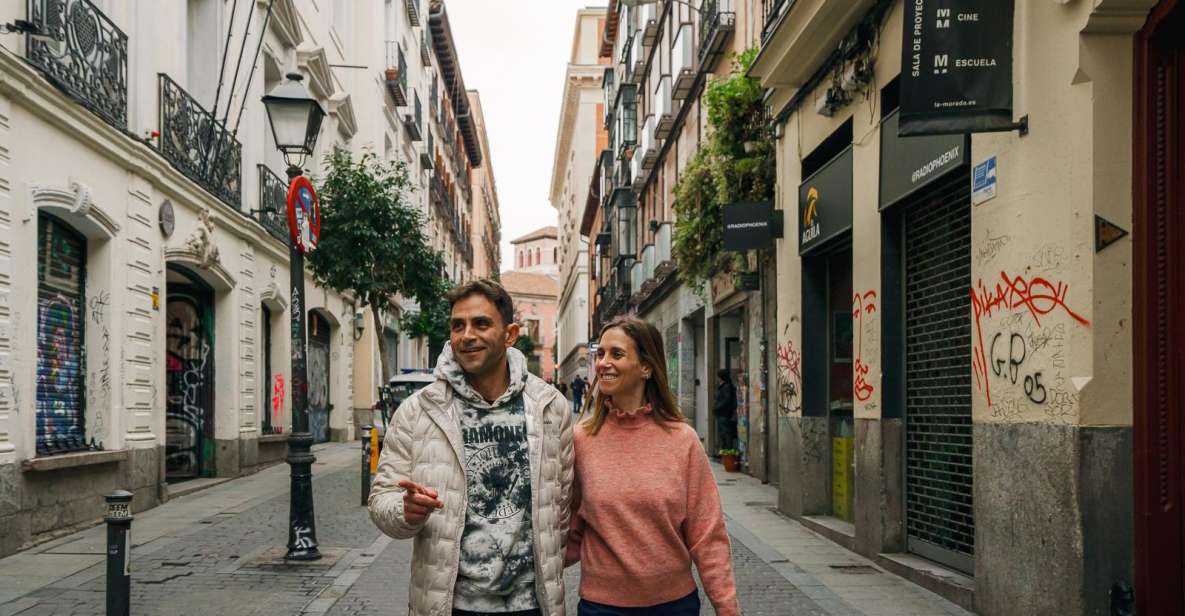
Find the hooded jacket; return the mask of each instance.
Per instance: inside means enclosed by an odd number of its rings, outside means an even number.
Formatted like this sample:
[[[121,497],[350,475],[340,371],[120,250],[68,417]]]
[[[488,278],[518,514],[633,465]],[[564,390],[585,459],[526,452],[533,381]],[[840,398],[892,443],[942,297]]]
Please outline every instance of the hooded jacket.
[[[411,616],[439,616],[451,614],[468,502],[464,447],[454,396],[461,396],[470,405],[500,406],[521,391],[525,408],[531,490],[531,513],[537,598],[540,609],[546,616],[564,615],[563,554],[569,524],[573,477],[572,415],[564,398],[543,380],[527,372],[525,357],[516,349],[507,349],[511,387],[497,400],[488,404],[472,389],[446,343],[435,370],[436,381],[408,398],[398,409],[384,440],[384,447],[369,498],[369,513],[378,528],[395,539],[414,538],[409,611]],[[432,513],[424,523],[412,526],[403,519],[403,490],[397,484],[405,478],[437,491],[444,507]]]

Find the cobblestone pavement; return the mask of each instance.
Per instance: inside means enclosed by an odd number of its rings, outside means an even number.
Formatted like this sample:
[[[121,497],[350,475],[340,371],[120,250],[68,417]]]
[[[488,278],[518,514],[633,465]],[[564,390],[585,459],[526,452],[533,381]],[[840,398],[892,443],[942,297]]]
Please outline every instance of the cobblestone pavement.
[[[140,542],[132,551],[132,615],[208,615],[217,616],[301,614],[339,616],[407,613],[411,541],[393,541],[378,532],[359,503],[358,471],[344,445],[326,451],[332,464],[317,464],[314,482],[318,538],[325,559],[313,565],[287,566],[274,564],[286,540],[288,505],[286,467],[270,469],[250,478],[232,481],[141,514],[133,525],[133,538],[137,538],[136,523],[141,524]],[[0,561],[0,597],[12,599],[0,605],[0,616],[91,615],[104,614],[104,567],[99,527]],[[846,596],[842,581],[826,583],[788,559],[734,517],[726,497],[737,582],[743,613],[750,616],[897,614],[953,614],[924,596],[904,610],[852,608],[859,595]],[[60,559],[77,559],[76,566],[24,594],[18,579],[31,568],[56,570]],[[578,566],[566,571],[568,613],[574,614],[578,596]],[[736,480],[721,478],[722,495],[729,495]],[[703,597],[704,614],[715,613]],[[170,529],[153,535],[150,531],[171,524]]]

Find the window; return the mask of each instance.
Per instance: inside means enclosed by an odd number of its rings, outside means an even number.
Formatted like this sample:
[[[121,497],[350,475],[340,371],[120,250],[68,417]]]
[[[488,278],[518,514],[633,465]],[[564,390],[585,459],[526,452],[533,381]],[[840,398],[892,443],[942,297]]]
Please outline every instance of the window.
[[[535,261],[536,265],[538,265],[542,264],[541,255],[541,248],[537,247],[535,250]]]
[[[38,250],[37,273],[38,285],[36,385],[36,451],[38,455],[48,455],[86,449],[85,418],[85,353],[84,344],[86,240],[59,220],[45,213],[38,217]]]

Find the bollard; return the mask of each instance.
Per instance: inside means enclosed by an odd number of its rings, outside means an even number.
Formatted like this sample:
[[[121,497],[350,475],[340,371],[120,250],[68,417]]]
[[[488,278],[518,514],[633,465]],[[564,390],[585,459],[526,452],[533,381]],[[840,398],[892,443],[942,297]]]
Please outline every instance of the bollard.
[[[133,519],[131,511],[132,492],[117,490],[105,497],[106,505],[106,513],[104,519],[107,525],[106,616],[128,616],[130,611],[130,526]]]
[[[375,430],[370,424],[362,426],[361,495],[361,506],[367,506],[370,491],[371,479],[371,448],[372,434]]]

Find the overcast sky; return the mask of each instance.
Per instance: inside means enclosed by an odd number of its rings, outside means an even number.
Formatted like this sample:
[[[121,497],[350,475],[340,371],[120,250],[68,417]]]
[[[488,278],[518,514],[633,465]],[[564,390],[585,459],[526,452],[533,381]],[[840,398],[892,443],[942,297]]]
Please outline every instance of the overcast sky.
[[[607,6],[607,0],[445,0],[466,87],[479,90],[487,125],[501,210],[503,270],[513,269],[509,241],[541,227],[556,224],[558,214],[547,201],[565,70],[570,53],[577,9],[589,6]]]

